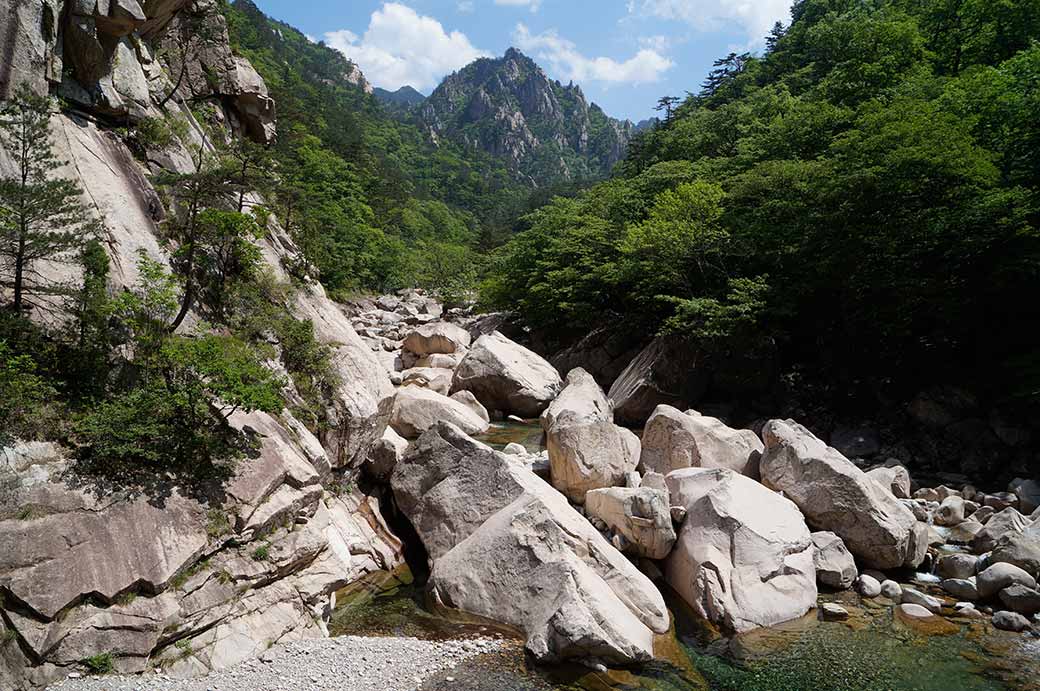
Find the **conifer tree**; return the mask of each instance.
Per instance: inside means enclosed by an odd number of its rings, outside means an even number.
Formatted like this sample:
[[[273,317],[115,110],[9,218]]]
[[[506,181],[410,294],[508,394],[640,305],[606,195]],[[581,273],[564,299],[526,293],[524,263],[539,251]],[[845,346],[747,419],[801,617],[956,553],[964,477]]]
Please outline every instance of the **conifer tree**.
[[[18,315],[31,304],[26,299],[33,295],[58,293],[61,287],[38,272],[35,266],[41,261],[77,262],[80,248],[95,232],[96,225],[89,212],[80,201],[81,190],[73,180],[54,176],[62,164],[54,153],[49,138],[50,100],[33,93],[26,84],[19,87],[11,101],[0,105],[0,140],[15,164],[14,176],[0,178],[0,282],[13,294],[12,309]]]

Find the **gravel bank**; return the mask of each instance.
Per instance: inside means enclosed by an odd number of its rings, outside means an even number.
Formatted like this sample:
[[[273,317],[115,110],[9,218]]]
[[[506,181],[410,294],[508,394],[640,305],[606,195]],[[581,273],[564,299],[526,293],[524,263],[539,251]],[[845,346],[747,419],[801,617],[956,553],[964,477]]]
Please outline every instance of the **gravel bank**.
[[[429,677],[446,673],[465,660],[501,649],[503,643],[495,638],[443,641],[428,641],[411,638],[371,638],[350,636],[337,638],[297,642],[271,648],[261,659],[247,661],[236,667],[199,678],[183,680],[155,674],[125,677],[110,676],[67,679],[48,688],[72,691],[414,691]]]

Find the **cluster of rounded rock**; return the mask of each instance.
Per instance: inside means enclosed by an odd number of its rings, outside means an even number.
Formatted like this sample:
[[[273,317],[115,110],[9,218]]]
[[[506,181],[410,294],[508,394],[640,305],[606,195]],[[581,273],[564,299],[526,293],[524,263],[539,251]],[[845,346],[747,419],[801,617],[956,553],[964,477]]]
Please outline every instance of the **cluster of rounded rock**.
[[[528,649],[540,660],[578,659],[622,663],[651,659],[653,635],[667,631],[668,613],[653,580],[663,577],[699,615],[730,631],[741,632],[801,617],[817,605],[817,584],[846,590],[856,584],[867,597],[887,594],[912,614],[923,606],[929,617],[943,609],[939,599],[887,579],[882,572],[919,568],[928,558],[929,544],[959,516],[974,515],[988,523],[971,538],[994,549],[960,580],[987,584],[982,599],[996,597],[1029,614],[1038,561],[1018,563],[1022,554],[1037,555],[1037,516],[1027,519],[1009,506],[986,517],[1009,495],[982,496],[978,507],[950,489],[933,505],[927,492],[912,500],[906,469],[886,466],[865,472],[796,422],[776,419],[765,424],[761,438],[752,431],[732,429],[717,419],[661,404],[647,420],[642,438],[614,423],[613,405],[591,375],[577,367],[563,379],[547,361],[496,332],[472,340],[466,329],[443,321],[428,321],[400,335],[402,372],[388,431],[367,463],[370,473],[391,486],[399,508],[410,519],[429,554],[433,597],[441,604],[514,626],[526,633]],[[548,449],[541,458],[513,445],[501,454],[471,438],[502,417],[539,418]],[[1002,628],[1020,628],[1022,621],[1002,611],[993,620]],[[848,616],[833,606],[823,616]],[[1013,543],[1018,553],[992,548]]]
[[[974,619],[990,616],[994,626],[1003,630],[1024,631],[1031,628],[1030,618],[1040,616],[1040,591],[1036,588],[1040,569],[1040,484],[1032,480],[1015,479],[1007,492],[985,494],[968,484],[958,491],[943,485],[936,488],[920,488],[910,497],[910,481],[905,469],[897,466],[874,469],[868,473],[883,481],[891,480],[892,491],[928,526],[930,546],[939,550],[934,566],[941,590],[955,601],[953,614]],[[926,617],[941,613],[945,603],[941,599],[900,585],[877,574],[867,573],[858,577],[856,588],[865,597],[885,596],[897,602],[907,616]]]

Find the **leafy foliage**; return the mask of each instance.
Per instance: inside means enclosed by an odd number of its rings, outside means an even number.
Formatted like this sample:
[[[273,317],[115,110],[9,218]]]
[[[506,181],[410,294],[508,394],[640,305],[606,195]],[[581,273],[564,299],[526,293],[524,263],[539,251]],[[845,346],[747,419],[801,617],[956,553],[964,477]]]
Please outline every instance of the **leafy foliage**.
[[[773,28],[765,55],[731,55],[719,61],[702,90],[681,102],[663,99],[667,120],[637,137],[619,176],[575,200],[556,200],[526,218],[527,228],[497,255],[481,295],[489,305],[517,308],[533,325],[580,332],[610,316],[636,327],[735,345],[752,332],[781,344],[784,364],[839,385],[872,380],[895,381],[907,388],[952,380],[1000,395],[1016,390],[1033,397],[1040,384],[1029,325],[1040,316],[1033,294],[1040,271],[1037,145],[1040,117],[1040,6],[1028,0],[994,3],[969,0],[900,1],[801,0],[794,5],[792,26]]]

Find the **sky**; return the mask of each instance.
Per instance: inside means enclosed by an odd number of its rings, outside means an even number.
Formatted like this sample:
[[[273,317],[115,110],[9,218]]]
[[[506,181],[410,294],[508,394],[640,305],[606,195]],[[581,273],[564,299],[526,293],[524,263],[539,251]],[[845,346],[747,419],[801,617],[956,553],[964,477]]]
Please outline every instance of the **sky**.
[[[254,0],[263,11],[338,49],[359,65],[371,84],[391,90],[410,84],[428,96],[442,78],[478,58],[500,56],[512,45],[537,61],[553,79],[580,84],[588,99],[599,104],[610,116],[637,121],[653,116],[657,100],[663,96],[681,96],[697,89],[715,60],[733,51],[762,50],[765,35],[776,21],[789,22],[789,0]]]

